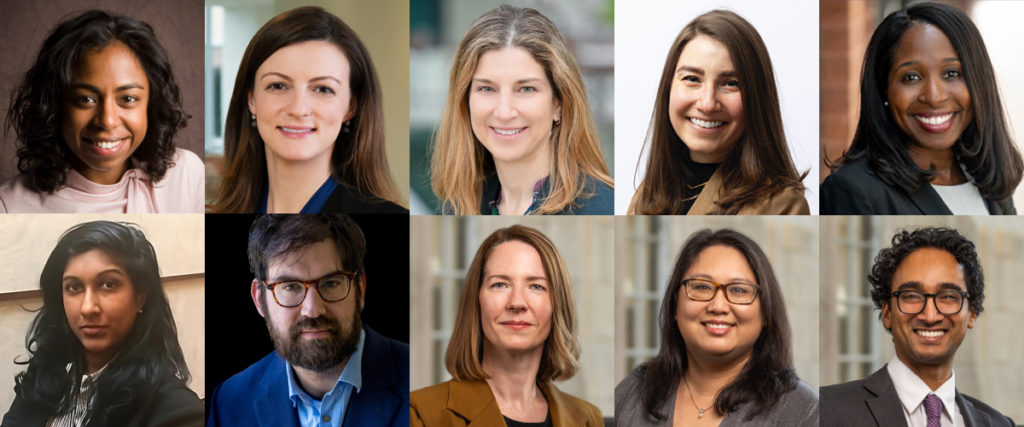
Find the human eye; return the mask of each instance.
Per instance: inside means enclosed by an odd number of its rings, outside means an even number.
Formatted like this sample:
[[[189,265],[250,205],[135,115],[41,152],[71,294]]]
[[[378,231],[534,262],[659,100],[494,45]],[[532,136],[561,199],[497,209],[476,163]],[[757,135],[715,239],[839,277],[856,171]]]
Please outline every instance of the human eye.
[[[901,77],[901,81],[904,82],[914,82],[919,81],[923,78],[918,74],[916,73],[906,73]]]
[[[484,93],[492,93],[496,91],[493,87],[486,85],[477,85],[474,90],[477,92]]]
[[[528,93],[532,93],[537,92],[537,88],[532,86],[524,86],[519,89],[520,92]]]
[[[693,290],[703,291],[712,289],[712,285],[708,282],[700,280],[691,280],[687,282],[687,287]]]
[[[112,291],[117,289],[120,285],[119,281],[113,280],[103,280],[100,284],[100,289],[107,291]]]
[[[699,77],[694,75],[681,75],[680,78],[681,81],[689,85],[699,85],[701,82]]]
[[[284,83],[278,82],[272,82],[267,85],[265,89],[268,91],[278,91],[286,89],[286,87]]]
[[[505,289],[509,287],[509,283],[502,281],[496,281],[491,283],[488,287],[492,289]]]
[[[950,70],[946,70],[943,74],[943,78],[948,79],[958,79],[962,77],[962,73],[960,70],[956,69],[948,69]]]
[[[903,292],[900,296],[900,299],[906,302],[916,302],[920,301],[924,298],[922,293],[914,291]]]
[[[87,107],[98,103],[97,99],[94,96],[81,94],[82,95],[75,95],[72,99],[72,103],[77,106],[83,107]]]
[[[318,86],[313,89],[313,91],[319,94],[328,95],[332,95],[337,94],[335,90],[327,86]]]
[[[942,301],[949,302],[955,302],[961,300],[961,295],[959,292],[951,291],[947,291],[939,294],[938,298]]]
[[[753,288],[751,285],[744,283],[734,283],[727,285],[729,293],[741,295],[749,294],[749,293],[753,292]]]
[[[326,278],[320,281],[318,286],[322,289],[331,289],[341,287],[344,283],[343,278],[336,276],[332,277]]]
[[[304,288],[303,284],[296,282],[285,282],[278,285],[277,288],[283,291],[288,292],[294,292]]]
[[[544,292],[548,289],[542,284],[539,283],[529,284],[529,289],[540,292]]]
[[[83,288],[81,283],[76,281],[70,282],[64,282],[63,287],[64,293],[72,295],[82,292]]]

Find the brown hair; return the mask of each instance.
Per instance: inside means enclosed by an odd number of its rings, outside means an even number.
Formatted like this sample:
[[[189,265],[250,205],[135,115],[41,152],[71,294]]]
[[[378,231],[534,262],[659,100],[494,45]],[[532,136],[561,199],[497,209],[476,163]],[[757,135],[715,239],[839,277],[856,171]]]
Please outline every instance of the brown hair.
[[[398,191],[391,177],[385,153],[381,90],[377,75],[367,50],[354,31],[339,18],[319,7],[301,7],[283,13],[271,19],[254,35],[245,52],[236,78],[225,125],[225,157],[227,171],[210,208],[213,213],[243,213],[256,211],[259,194],[268,183],[264,144],[257,130],[250,126],[248,96],[253,91],[256,71],[273,53],[284,47],[305,41],[322,40],[335,44],[345,55],[350,65],[349,86],[357,107],[351,122],[351,132],[339,132],[332,151],[331,160],[332,175],[340,182],[379,198],[399,203]]]
[[[603,155],[578,66],[554,24],[539,12],[533,9],[504,5],[485,14],[473,22],[460,44],[450,74],[449,91],[440,126],[432,141],[431,184],[442,205],[442,212],[464,215],[478,214],[485,178],[496,172],[492,156],[479,142],[473,133],[469,117],[468,94],[472,78],[481,55],[489,51],[515,47],[526,49],[544,68],[562,111],[561,123],[554,126],[551,140],[550,193],[536,214],[552,214],[574,205],[576,200],[589,196],[585,183],[587,177],[613,186]]]
[[[493,249],[504,242],[517,241],[528,244],[538,252],[550,284],[552,311],[551,331],[545,342],[542,358],[537,376],[537,381],[564,380],[571,378],[577,372],[580,349],[576,333],[575,306],[571,288],[571,280],[561,256],[551,241],[538,230],[520,225],[515,225],[494,231],[480,246],[468,270],[461,294],[459,308],[452,334],[446,351],[445,360],[447,370],[457,380],[482,380],[489,378],[482,368],[483,338],[479,300],[479,294],[484,274],[484,268]]]
[[[645,174],[627,210],[631,214],[666,214],[681,213],[687,181],[693,179],[684,166],[690,151],[672,128],[669,118],[669,99],[677,62],[685,45],[699,36],[708,36],[724,44],[728,50],[739,80],[746,125],[745,131],[719,168],[726,186],[716,201],[716,214],[734,214],[747,204],[763,200],[788,187],[803,191],[802,177],[798,172],[789,154],[782,123],[774,74],[766,47],[755,28],[747,21],[735,13],[723,10],[715,10],[699,16],[686,25],[674,41],[665,62],[648,133],[651,146]]]

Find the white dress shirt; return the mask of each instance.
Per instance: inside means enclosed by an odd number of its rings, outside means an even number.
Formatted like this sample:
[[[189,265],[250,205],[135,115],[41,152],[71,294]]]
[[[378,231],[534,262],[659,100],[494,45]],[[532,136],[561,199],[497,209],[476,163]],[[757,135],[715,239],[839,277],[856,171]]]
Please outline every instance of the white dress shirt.
[[[941,426],[946,427],[966,427],[964,420],[955,401],[955,373],[935,391],[931,390],[928,385],[904,364],[895,355],[886,367],[898,395],[908,427],[927,427],[927,416],[923,402],[928,394],[936,394],[943,403],[943,409],[941,415]]]

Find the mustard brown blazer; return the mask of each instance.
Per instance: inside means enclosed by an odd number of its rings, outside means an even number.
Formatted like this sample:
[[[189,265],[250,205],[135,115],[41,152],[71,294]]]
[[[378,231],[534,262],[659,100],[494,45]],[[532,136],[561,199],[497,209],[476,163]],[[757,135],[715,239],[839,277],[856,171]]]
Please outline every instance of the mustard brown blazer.
[[[507,427],[491,389],[485,381],[464,381],[452,380],[447,382],[424,388],[410,393],[410,427],[438,427],[461,426],[486,427]],[[604,425],[600,411],[596,406],[558,390],[550,381],[538,384],[547,399],[553,427],[580,426],[600,427]]]
[[[810,215],[809,205],[801,192],[791,187],[786,187],[785,189],[773,195],[769,198],[743,206],[737,214],[742,215]],[[723,188],[724,180],[720,166],[709,180],[686,215],[707,215],[712,213],[716,207],[715,202]]]

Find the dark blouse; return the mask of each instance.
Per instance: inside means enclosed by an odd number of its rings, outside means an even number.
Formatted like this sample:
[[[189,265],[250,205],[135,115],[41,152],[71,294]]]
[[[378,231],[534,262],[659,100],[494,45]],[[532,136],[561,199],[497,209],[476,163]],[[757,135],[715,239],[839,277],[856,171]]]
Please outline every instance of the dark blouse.
[[[680,212],[674,214],[684,215],[689,211],[709,180],[718,168],[720,163],[707,164],[695,162],[687,154],[684,158],[684,173],[683,182],[687,183],[684,192],[684,197]]]
[[[543,422],[535,423],[529,423],[516,421],[511,419],[506,416],[503,417],[508,427],[552,427],[552,421],[550,411],[549,411],[546,418]]]

